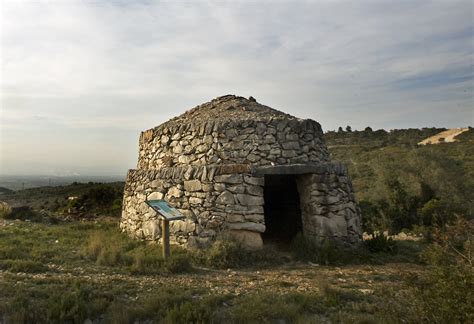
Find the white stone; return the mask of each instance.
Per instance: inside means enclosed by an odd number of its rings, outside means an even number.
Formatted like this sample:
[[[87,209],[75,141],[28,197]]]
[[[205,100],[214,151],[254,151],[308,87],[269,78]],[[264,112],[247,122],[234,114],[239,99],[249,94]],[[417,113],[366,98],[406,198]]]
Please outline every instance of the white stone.
[[[159,192],[153,192],[147,196],[147,200],[159,200],[163,199],[163,193]]]
[[[167,195],[169,197],[173,197],[178,198],[182,197],[183,194],[181,190],[176,187],[173,187],[169,189]]]

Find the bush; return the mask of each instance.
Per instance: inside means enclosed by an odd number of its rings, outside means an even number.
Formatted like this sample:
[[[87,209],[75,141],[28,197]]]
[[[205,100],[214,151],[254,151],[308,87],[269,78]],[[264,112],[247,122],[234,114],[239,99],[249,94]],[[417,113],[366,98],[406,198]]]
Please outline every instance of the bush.
[[[31,207],[27,206],[23,206],[19,207],[16,207],[12,208],[10,213],[4,215],[3,217],[6,219],[16,220],[17,219],[25,221],[25,220],[36,221],[40,222],[43,220],[43,216],[39,213],[38,213],[31,209]]]
[[[230,268],[236,268],[248,266],[264,266],[276,264],[282,261],[284,258],[273,249],[268,247],[257,250],[250,250],[238,242],[228,237],[224,237],[217,240],[206,250],[198,250],[193,253],[194,262],[208,267],[221,269]]]
[[[186,254],[172,254],[164,263],[164,268],[167,272],[172,273],[183,273],[190,272],[194,269],[193,268],[190,261],[190,257]]]
[[[242,265],[246,263],[245,259],[247,258],[246,252],[237,242],[229,240],[217,240],[212,244],[210,248],[205,251],[199,251],[198,254],[201,259],[199,263],[203,263],[207,266],[217,268],[226,268],[237,267]]]
[[[398,250],[398,248],[396,242],[391,238],[386,237],[383,233],[376,233],[372,238],[368,240],[364,241],[364,244],[371,253],[378,253],[383,252],[392,254],[396,254]]]
[[[399,298],[393,304],[407,305],[395,311],[389,309],[388,312],[393,312],[393,316],[403,322],[452,323],[474,323],[474,225],[459,217],[455,223],[447,226],[443,229],[437,229],[433,235],[434,242],[428,246],[422,254],[422,258],[427,264],[427,270],[419,277],[411,277],[406,280],[407,290],[401,293],[394,293],[391,298]]]

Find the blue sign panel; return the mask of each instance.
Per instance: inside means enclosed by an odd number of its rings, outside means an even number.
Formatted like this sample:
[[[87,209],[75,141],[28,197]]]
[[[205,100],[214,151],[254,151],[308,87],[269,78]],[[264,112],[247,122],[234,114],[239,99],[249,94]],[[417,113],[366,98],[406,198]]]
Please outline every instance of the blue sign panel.
[[[183,215],[176,209],[168,205],[168,203],[164,200],[149,200],[145,202],[161,216],[168,220],[177,220],[184,219],[187,218]]]

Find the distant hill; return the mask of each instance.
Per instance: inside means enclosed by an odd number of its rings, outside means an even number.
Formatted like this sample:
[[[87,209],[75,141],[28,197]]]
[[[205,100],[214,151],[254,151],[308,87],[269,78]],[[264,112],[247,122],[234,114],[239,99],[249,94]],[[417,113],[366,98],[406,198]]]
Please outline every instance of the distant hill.
[[[0,187],[0,194],[5,193],[9,193],[13,191],[9,189],[4,187]]]
[[[99,213],[116,214],[120,213],[123,194],[124,182],[102,183],[96,183],[90,182],[88,183],[74,183],[70,185],[62,186],[48,186],[7,192],[0,194],[0,200],[6,203],[13,208],[27,206],[36,211],[43,210],[55,214],[64,212],[71,207],[92,213]]]
[[[453,142],[457,140],[456,137],[464,132],[468,131],[470,129],[468,128],[455,128],[453,129],[449,129],[445,131],[439,133],[433,136],[431,136],[418,143],[418,145],[440,144],[441,143],[449,143]]]

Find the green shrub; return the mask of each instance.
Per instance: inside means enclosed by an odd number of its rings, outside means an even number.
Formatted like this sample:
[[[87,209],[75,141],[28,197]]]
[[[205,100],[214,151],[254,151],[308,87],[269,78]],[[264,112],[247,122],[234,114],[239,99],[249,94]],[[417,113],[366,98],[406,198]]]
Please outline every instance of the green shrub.
[[[163,265],[165,270],[170,273],[182,273],[191,272],[193,269],[190,259],[191,259],[189,255],[185,254],[171,254],[171,256],[165,261]]]
[[[238,267],[246,263],[246,258],[248,257],[245,250],[237,242],[230,240],[217,240],[212,244],[210,248],[205,251],[198,252],[199,256],[202,260],[199,260],[207,266],[217,268],[225,268]]]
[[[15,219],[24,220],[22,221],[27,220],[40,222],[43,220],[43,216],[39,213],[35,211],[28,206],[22,206],[20,207],[16,207],[12,208],[10,213],[4,215],[5,220],[6,219],[10,219],[15,220]]]
[[[195,251],[192,253],[194,262],[198,264],[213,268],[223,269],[228,268],[236,268],[250,266],[266,266],[280,263],[285,259],[282,255],[277,253],[273,248],[264,246],[264,249],[250,250],[238,242],[228,237],[223,237],[216,240],[208,249]]]
[[[398,248],[396,242],[391,238],[386,237],[383,233],[378,233],[368,240],[364,240],[364,244],[371,253],[378,253],[383,252],[392,254],[396,254],[398,250]]]
[[[434,242],[428,246],[422,254],[422,258],[427,264],[427,269],[420,277],[407,277],[406,282],[407,290],[392,293],[390,297],[394,305],[405,305],[396,309],[387,309],[386,313],[392,313],[393,317],[403,322],[452,323],[474,323],[474,225],[459,217],[455,224],[446,226],[435,230],[433,238]]]

